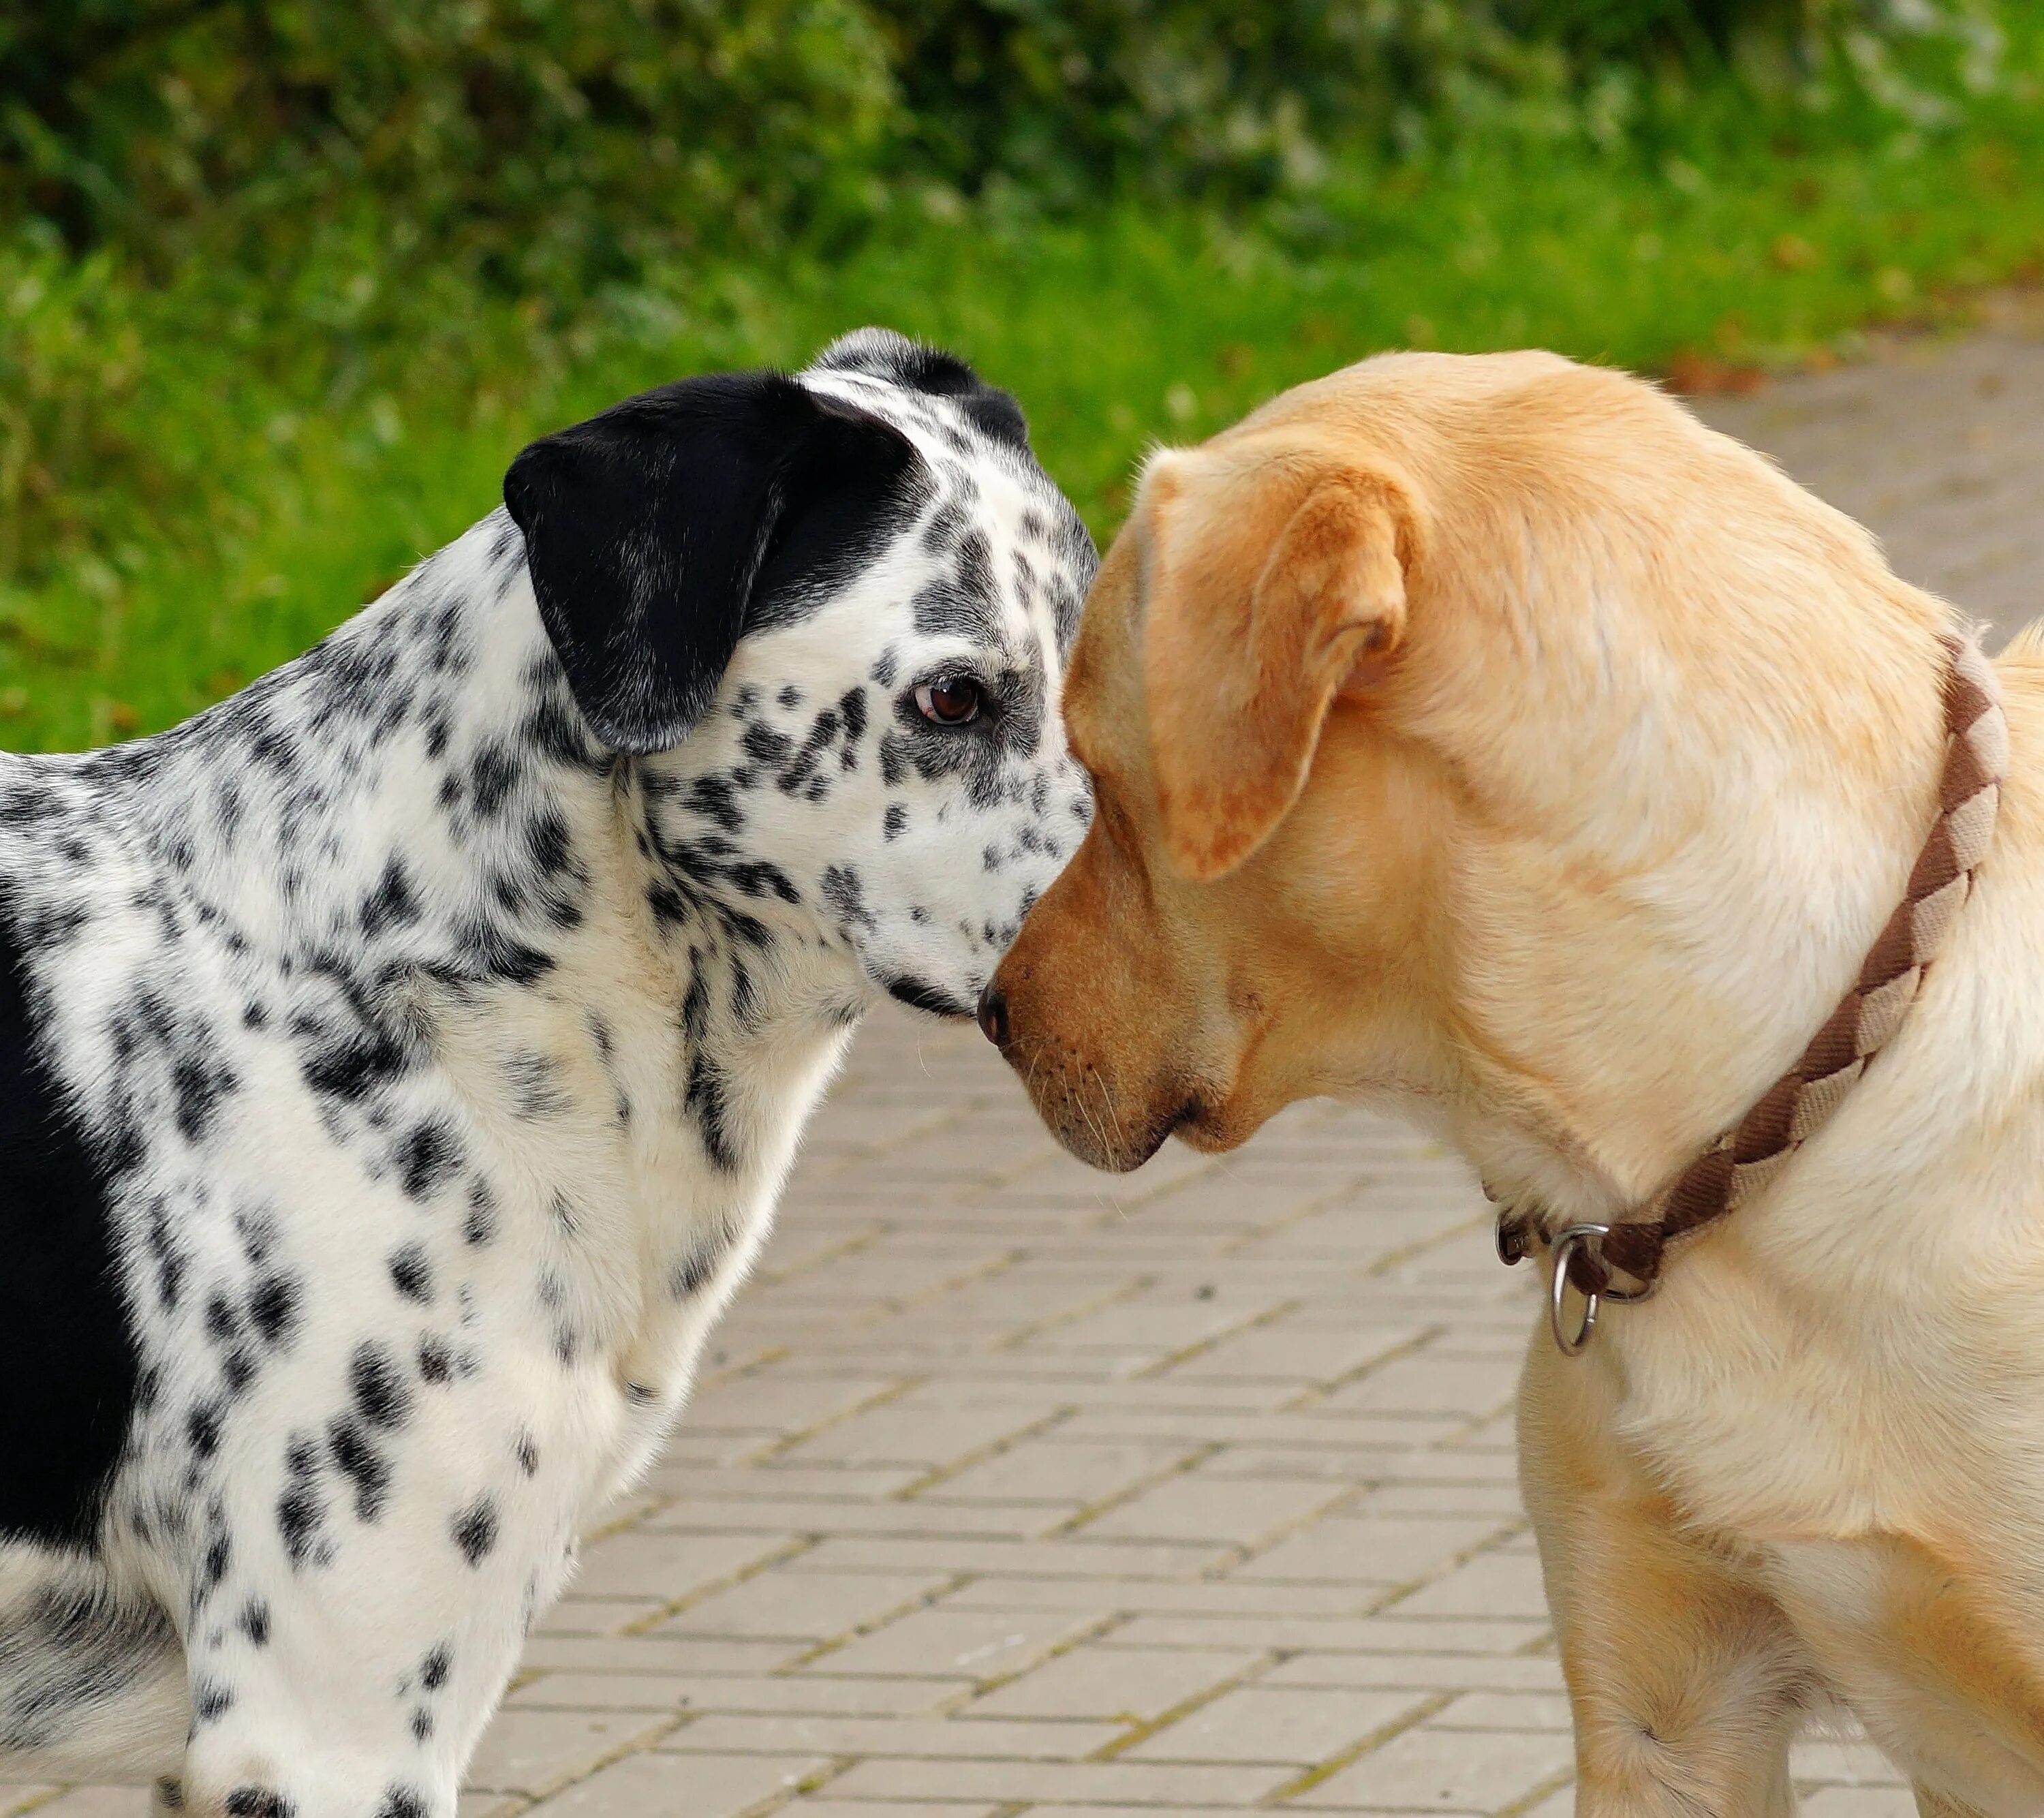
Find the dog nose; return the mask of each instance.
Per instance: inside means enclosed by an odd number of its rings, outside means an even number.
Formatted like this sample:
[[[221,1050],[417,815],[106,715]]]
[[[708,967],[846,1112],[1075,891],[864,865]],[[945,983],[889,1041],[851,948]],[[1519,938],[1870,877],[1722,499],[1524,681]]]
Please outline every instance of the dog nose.
[[[1010,1028],[1006,999],[997,985],[990,982],[982,993],[978,1009],[978,1022],[986,1037],[998,1048],[1005,1050],[1009,1042]]]

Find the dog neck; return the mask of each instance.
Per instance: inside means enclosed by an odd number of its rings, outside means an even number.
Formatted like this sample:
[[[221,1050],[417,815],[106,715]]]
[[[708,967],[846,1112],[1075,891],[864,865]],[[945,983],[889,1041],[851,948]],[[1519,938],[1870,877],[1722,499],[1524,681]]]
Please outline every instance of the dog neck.
[[[1934,639],[1919,635],[1856,674],[1851,666],[1787,652],[1776,685],[1729,725],[1668,725],[1640,741],[1654,753],[1627,817],[1662,832],[1646,864],[1589,821],[1554,842],[1520,924],[1562,930],[1514,957],[1549,970],[1560,990],[1481,1005],[1456,1136],[1496,1199],[1508,1207],[1538,1209],[1539,1224],[1614,1222],[1635,1213],[1747,1111],[1794,1063],[1858,974],[1873,939],[1900,899],[1936,810],[1943,754],[1942,660]],[[1463,909],[1480,927],[1498,910],[1491,901]],[[1867,700],[1838,702],[1856,679],[1867,680]]]
[[[336,1052],[475,1068],[500,1064],[523,1023],[583,1024],[605,1070],[636,1031],[679,1072],[677,1090],[640,1095],[680,1105],[713,1176],[755,1173],[747,1120],[781,1121],[786,1106],[732,1107],[720,1081],[780,1052],[790,1090],[812,1091],[873,995],[841,934],[735,864],[726,851],[667,832],[662,809],[729,757],[715,728],[655,760],[625,759],[597,744],[576,708],[537,616],[517,530],[500,511],[442,550],[317,648],[214,709],[162,736],[77,761],[124,786],[156,871],[179,882],[163,912],[215,932],[232,972],[237,956],[263,956],[322,1001],[301,1017],[330,1024]],[[524,1097],[545,1097],[535,1074]]]

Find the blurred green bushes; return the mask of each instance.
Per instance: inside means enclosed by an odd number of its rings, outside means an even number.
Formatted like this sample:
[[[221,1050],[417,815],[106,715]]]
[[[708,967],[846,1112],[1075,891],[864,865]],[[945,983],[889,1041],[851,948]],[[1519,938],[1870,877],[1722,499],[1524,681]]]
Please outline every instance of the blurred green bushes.
[[[1858,102],[1933,114],[1946,90],[1992,82],[1998,33],[1989,0],[39,0],[0,15],[0,220],[47,221],[72,254],[110,244],[160,274],[193,256],[275,265],[324,233],[367,238],[381,265],[454,262],[500,291],[585,293],[678,251],[854,232],[903,188],[1005,194],[1011,205],[1061,208],[1111,189],[1239,198],[1311,190],[1344,154],[1414,152],[1472,133],[1617,135],[1674,105],[1695,76],[1729,67],[1755,90],[1812,113]]]
[[[605,345],[672,345],[682,315],[697,336],[747,317],[748,287],[796,259],[820,267],[968,221],[993,236],[1122,208],[1201,221],[1224,259],[1347,257],[1399,210],[1375,203],[1461,158],[1601,160],[1634,182],[1689,181],[1716,152],[1842,145],[1895,156],[2005,88],[2004,26],[2034,12],[2034,0],[21,0],[0,9],[0,641],[29,636],[5,600],[50,585],[75,601],[119,601],[128,575],[170,548],[203,567],[263,509],[221,476],[386,444],[424,406],[478,421]]]

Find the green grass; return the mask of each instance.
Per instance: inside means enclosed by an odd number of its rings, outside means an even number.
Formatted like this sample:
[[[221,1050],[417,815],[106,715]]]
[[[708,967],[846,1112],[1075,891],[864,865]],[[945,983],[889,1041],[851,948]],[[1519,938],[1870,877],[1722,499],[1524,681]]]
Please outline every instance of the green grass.
[[[314,273],[277,280],[193,273],[168,290],[126,298],[92,357],[121,362],[121,435],[152,452],[175,485],[97,501],[99,555],[71,561],[36,587],[0,586],[0,744],[62,749],[171,724],[302,648],[496,502],[503,466],[525,438],[650,384],[711,366],[799,360],[835,332],[875,320],[955,346],[1024,399],[1043,459],[1104,537],[1118,521],[1129,467],[1151,440],[1199,438],[1281,388],[1390,345],[1473,350],[1535,344],[1643,370],[1665,370],[1677,356],[1762,366],[1851,352],[1854,334],[1875,320],[1960,321],[1967,290],[2035,273],[2044,229],[2044,122],[2011,106],[1950,134],[1882,152],[1719,147],[1708,159],[1604,161],[1586,152],[1480,155],[1333,192],[1312,221],[1239,225],[1120,207],[1072,224],[913,221],[838,262],[678,274],[543,332],[521,311],[456,297],[371,333],[360,318],[393,302]]]

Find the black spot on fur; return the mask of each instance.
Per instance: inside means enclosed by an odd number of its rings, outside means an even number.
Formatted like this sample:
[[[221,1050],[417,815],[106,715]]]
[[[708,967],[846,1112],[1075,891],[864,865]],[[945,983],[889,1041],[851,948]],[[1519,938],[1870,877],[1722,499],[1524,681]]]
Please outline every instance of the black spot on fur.
[[[296,1281],[282,1275],[267,1275],[257,1282],[248,1301],[248,1318],[267,1343],[279,1347],[288,1343],[295,1327],[301,1291]]]
[[[271,1788],[250,1785],[235,1787],[226,1796],[225,1809],[230,1818],[295,1818],[295,1807],[293,1801]]]
[[[217,1401],[209,1399],[194,1405],[188,1412],[186,1425],[187,1439],[195,1455],[202,1460],[212,1458],[217,1451],[221,1434],[223,1412]]]
[[[337,1416],[328,1425],[328,1440],[333,1462],[339,1472],[353,1485],[355,1510],[359,1520],[372,1524],[381,1520],[393,1474],[390,1460],[373,1445],[361,1420],[352,1415]]]
[[[411,1197],[422,1200],[431,1197],[463,1163],[463,1148],[451,1126],[443,1120],[428,1120],[415,1125],[402,1143],[397,1158],[403,1190]]]
[[[463,1228],[463,1241],[474,1248],[487,1245],[496,1235],[498,1217],[496,1195],[486,1179],[478,1174],[471,1181]]]
[[[181,1133],[192,1143],[202,1143],[212,1129],[214,1117],[221,1101],[238,1088],[239,1081],[229,1067],[202,1053],[189,1051],[179,1056],[173,1067],[172,1079],[175,1121]]]
[[[725,1090],[722,1075],[706,1052],[699,1050],[692,1056],[684,1097],[685,1107],[694,1117],[706,1155],[715,1167],[725,1173],[735,1171],[740,1163],[728,1128]]]
[[[407,1070],[411,1063],[406,1047],[386,1032],[372,1027],[348,1031],[322,1041],[303,1058],[303,1075],[313,1092],[348,1101],[359,1101],[379,1087],[395,1081]]]
[[[231,1562],[231,1539],[224,1528],[215,1528],[202,1560],[197,1588],[198,1601],[204,1602],[224,1582]]]
[[[377,885],[363,899],[359,917],[363,936],[372,938],[390,928],[409,926],[417,922],[421,913],[402,860],[394,854],[387,861]]]
[[[899,1001],[912,1008],[947,1018],[962,1019],[972,1014],[972,1007],[938,986],[910,975],[901,975],[890,979],[886,986],[889,994]]]
[[[847,866],[833,865],[826,868],[820,883],[825,901],[847,932],[855,926],[870,929],[877,925],[877,918],[866,902],[863,881],[858,871]]]
[[[436,1335],[428,1333],[421,1338],[417,1355],[419,1373],[424,1382],[437,1386],[444,1386],[452,1379],[455,1369],[454,1357],[446,1341]]]
[[[424,1244],[414,1242],[405,1244],[389,1256],[388,1266],[394,1287],[402,1297],[421,1305],[429,1303],[433,1297],[433,1276],[430,1261]]]
[[[237,1620],[237,1627],[252,1647],[259,1649],[267,1646],[271,1635],[271,1614],[267,1601],[259,1597],[253,1597],[245,1605]]]
[[[478,1567],[494,1547],[498,1534],[498,1514],[494,1501],[482,1497],[455,1515],[451,1529],[453,1539],[471,1567]]]
[[[723,1255],[724,1246],[720,1242],[707,1240],[696,1243],[674,1266],[670,1279],[672,1293],[678,1301],[693,1298],[708,1286]]]
[[[279,1533],[291,1565],[299,1566],[322,1557],[321,1535],[328,1507],[319,1491],[320,1450],[311,1439],[302,1434],[294,1434],[286,1451],[286,1481],[277,1505]]]
[[[370,1426],[388,1432],[402,1427],[410,1413],[410,1393],[389,1350],[378,1340],[366,1340],[357,1347],[349,1363],[349,1381],[356,1409]]]
[[[477,817],[486,819],[496,816],[521,778],[521,774],[517,755],[501,742],[490,742],[478,751],[471,767],[468,790]]]

